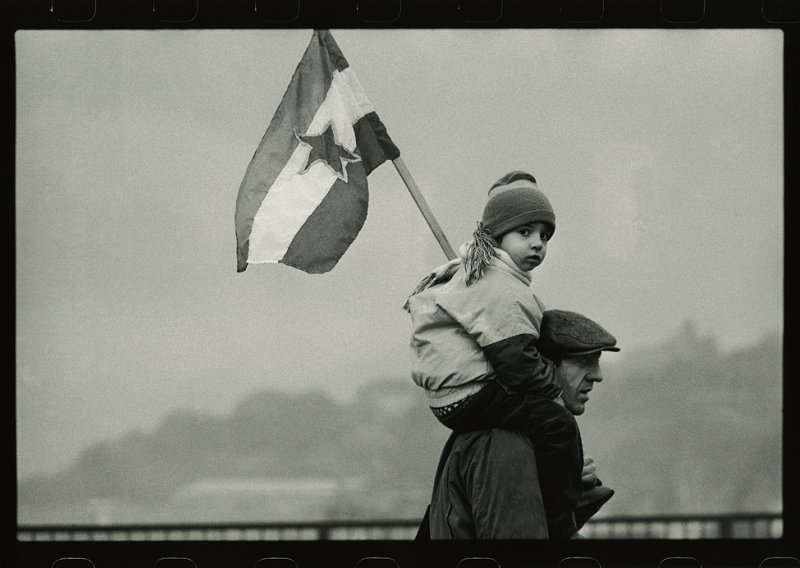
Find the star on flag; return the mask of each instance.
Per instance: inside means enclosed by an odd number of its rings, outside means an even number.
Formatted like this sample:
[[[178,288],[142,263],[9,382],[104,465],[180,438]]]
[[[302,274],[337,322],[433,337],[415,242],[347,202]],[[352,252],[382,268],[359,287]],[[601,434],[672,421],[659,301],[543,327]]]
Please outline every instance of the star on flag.
[[[316,163],[321,163],[327,166],[338,178],[346,183],[348,183],[347,164],[362,160],[358,154],[350,151],[337,142],[333,127],[333,123],[329,122],[321,135],[301,135],[295,131],[295,135],[298,140],[310,148],[309,156],[305,164],[297,173],[301,175],[305,173]]]
[[[367,176],[385,161],[398,159],[401,154],[394,144],[329,30],[315,30],[287,89],[248,167],[239,189],[236,202],[235,223],[237,246],[237,271],[242,272],[252,263],[282,263],[310,273],[324,273],[333,268],[360,231],[366,218],[369,198]]]

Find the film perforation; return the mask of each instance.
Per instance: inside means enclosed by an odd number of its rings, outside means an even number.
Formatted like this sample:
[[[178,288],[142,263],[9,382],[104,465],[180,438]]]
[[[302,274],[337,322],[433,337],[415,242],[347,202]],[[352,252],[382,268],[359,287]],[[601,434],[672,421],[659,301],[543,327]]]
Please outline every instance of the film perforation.
[[[800,3],[792,0],[763,0],[762,10],[763,16],[767,22],[780,24],[800,22]]]
[[[366,23],[386,25],[396,22],[400,19],[402,11],[402,0],[356,0],[356,12],[359,18]]]
[[[659,564],[659,568],[701,568],[701,563],[696,558],[690,557],[669,557],[662,560]]]
[[[457,568],[500,568],[500,563],[495,558],[489,557],[478,556],[474,557],[466,557],[458,561]]]
[[[399,568],[399,564],[393,558],[382,556],[371,556],[360,559],[356,564],[354,568]]]
[[[662,16],[666,22],[674,24],[694,24],[699,22],[705,17],[706,4],[705,0],[660,0],[660,8]]]
[[[153,0],[153,12],[158,21],[171,24],[188,24],[192,22],[197,18],[199,10],[199,0]]]
[[[284,24],[293,22],[300,17],[300,0],[254,0],[254,5],[255,13],[261,22],[269,24]]]
[[[68,558],[64,558],[58,559],[52,564],[52,568],[96,568],[94,563],[89,559],[81,557],[70,557]]]
[[[85,23],[93,20],[97,11],[97,0],[51,0],[50,9],[52,15],[56,21],[67,24],[74,23]]]
[[[592,557],[582,556],[576,556],[564,558],[558,563],[558,568],[602,568],[600,562],[596,559]]]
[[[267,557],[258,560],[255,565],[255,568],[299,568],[297,564],[293,559],[286,557]]]
[[[605,12],[605,0],[559,0],[559,11],[563,18],[569,23],[580,24],[584,25],[591,24],[596,24],[602,20]]]
[[[153,565],[153,568],[198,568],[194,560],[190,558],[182,556],[170,556],[157,559]]]
[[[795,568],[800,567],[800,559],[793,557],[770,557],[765,559],[759,564],[759,568]]]
[[[504,0],[459,0],[458,8],[460,17],[467,23],[478,23],[487,24],[500,22],[503,17]]]

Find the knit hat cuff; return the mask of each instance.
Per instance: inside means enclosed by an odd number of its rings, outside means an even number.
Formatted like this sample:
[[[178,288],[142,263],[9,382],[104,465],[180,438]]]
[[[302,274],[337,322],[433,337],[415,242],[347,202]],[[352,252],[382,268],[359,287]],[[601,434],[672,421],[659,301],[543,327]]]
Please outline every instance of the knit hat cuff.
[[[516,228],[530,223],[541,222],[548,224],[553,232],[555,231],[555,215],[551,210],[541,209],[539,210],[526,211],[507,219],[506,219],[492,227],[488,227],[493,238],[498,239],[510,231]]]

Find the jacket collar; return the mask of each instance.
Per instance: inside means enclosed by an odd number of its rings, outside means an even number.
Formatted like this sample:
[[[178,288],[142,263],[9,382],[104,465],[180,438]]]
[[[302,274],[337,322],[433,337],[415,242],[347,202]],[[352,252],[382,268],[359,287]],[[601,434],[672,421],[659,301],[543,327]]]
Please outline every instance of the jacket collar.
[[[493,267],[513,275],[526,285],[530,285],[532,280],[529,272],[522,271],[516,264],[507,252],[498,247],[494,247],[495,256],[492,260]],[[451,277],[455,270],[462,264],[467,252],[470,241],[461,244],[458,250],[458,258],[452,260],[436,269],[434,273],[445,274],[449,272]]]
[[[522,271],[514,262],[508,253],[499,248],[495,247],[495,252],[497,256],[493,257],[492,266],[509,273],[516,277],[527,286],[530,286],[532,280],[529,272]]]
[[[459,247],[457,257],[437,267],[423,279],[409,297],[409,298],[430,287],[436,284],[450,280],[459,268],[463,266],[463,261],[466,254],[467,248],[470,243],[466,242]],[[521,270],[514,262],[508,253],[498,247],[494,247],[496,255],[492,260],[492,267],[511,274],[528,287],[531,283],[531,277],[529,273]],[[409,302],[407,299],[402,308],[408,311],[409,307]]]

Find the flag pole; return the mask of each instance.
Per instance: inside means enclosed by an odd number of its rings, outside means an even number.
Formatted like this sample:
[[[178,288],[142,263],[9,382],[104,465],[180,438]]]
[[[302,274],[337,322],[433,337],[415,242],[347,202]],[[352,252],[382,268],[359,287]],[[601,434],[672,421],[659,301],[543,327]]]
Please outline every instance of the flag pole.
[[[440,226],[434,216],[423,196],[400,156],[392,160],[392,161],[400,176],[437,240],[448,259],[451,260],[456,257],[455,253]]]

